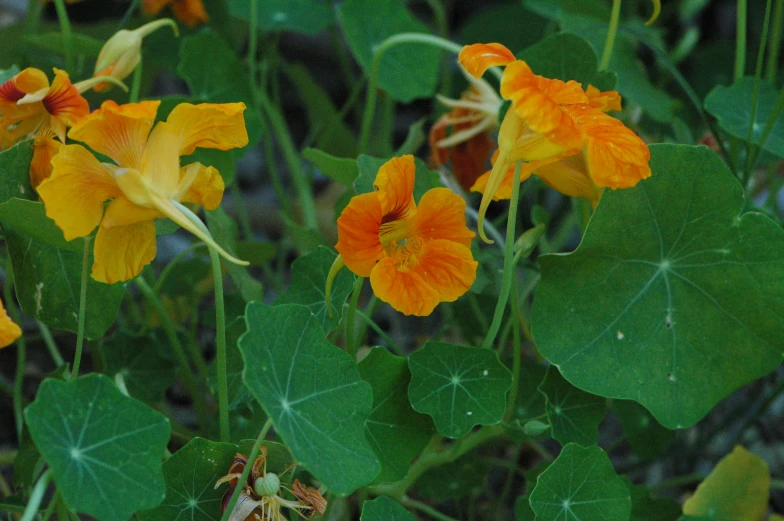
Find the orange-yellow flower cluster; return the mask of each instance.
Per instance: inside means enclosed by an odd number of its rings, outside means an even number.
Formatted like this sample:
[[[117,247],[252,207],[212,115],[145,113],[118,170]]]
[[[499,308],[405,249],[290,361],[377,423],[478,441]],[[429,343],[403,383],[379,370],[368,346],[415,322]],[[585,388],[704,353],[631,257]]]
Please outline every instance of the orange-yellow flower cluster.
[[[8,346],[21,336],[21,330],[19,326],[11,320],[6,311],[1,300],[0,301],[0,348]]]
[[[209,21],[209,17],[202,1],[203,0],[143,0],[142,5],[142,9],[145,14],[154,16],[161,12],[165,7],[170,7],[175,17],[189,27],[195,27],[195,26]]]
[[[524,61],[517,60],[507,48],[497,43],[468,45],[460,52],[459,61],[473,77],[479,77],[491,66],[506,65],[501,82],[501,96],[512,103],[499,129],[498,146],[492,171],[479,178],[472,189],[483,192],[479,213],[479,235],[488,242],[482,224],[490,200],[511,197],[514,163],[523,161],[520,182],[535,174],[552,187],[569,196],[585,198],[597,203],[603,188],[627,188],[650,176],[648,147],[635,133],[604,112],[620,109],[620,97],[617,92],[601,92],[590,85],[585,91],[575,80],[566,82],[536,75]]]
[[[477,263],[473,259],[470,246],[474,234],[465,226],[465,201],[447,188],[434,188],[426,192],[417,205],[414,200],[415,165],[413,156],[407,155],[389,160],[379,169],[374,184],[374,192],[353,197],[338,219],[338,242],[336,247],[347,267],[358,276],[370,278],[372,288],[376,296],[404,314],[424,316],[429,315],[440,302],[451,302],[463,295],[475,281]]]

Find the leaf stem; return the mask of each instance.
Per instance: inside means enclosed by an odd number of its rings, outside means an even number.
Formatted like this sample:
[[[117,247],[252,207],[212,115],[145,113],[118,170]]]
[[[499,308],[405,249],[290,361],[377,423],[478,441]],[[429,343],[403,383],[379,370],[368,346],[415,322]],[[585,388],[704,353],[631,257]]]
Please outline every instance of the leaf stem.
[[[249,213],[244,201],[241,188],[240,189],[238,177],[236,174],[231,184],[232,200],[235,206],[243,237],[247,240],[253,240],[253,229]]]
[[[250,4],[249,36],[248,51],[247,59],[251,86],[252,91],[256,92],[258,79],[257,68],[258,36],[258,0],[249,0]]]
[[[51,476],[51,470],[46,470],[37,481],[31,494],[23,515],[20,521],[32,521],[38,515],[40,506],[49,483]]]
[[[517,293],[513,281],[510,300],[511,304],[512,317],[511,318],[513,338],[513,360],[512,367],[513,381],[510,394],[506,416],[507,420],[512,416],[516,403],[519,385],[522,359],[522,345],[520,332],[521,326],[519,322],[520,311]]]
[[[24,421],[23,416],[23,408],[24,406],[22,393],[23,389],[24,374],[26,366],[26,343],[24,333],[16,340],[17,352],[17,358],[16,369],[13,386],[13,392],[12,397],[16,430],[18,442],[21,446]],[[14,274],[10,254],[6,262],[6,283],[4,289],[4,298],[6,307],[11,318],[15,323],[20,324],[21,320],[20,314],[16,306],[13,293],[15,286]]]
[[[747,43],[747,0],[737,0],[736,9],[736,29],[735,56],[733,78],[735,83],[744,76],[745,72],[746,47]]]
[[[501,290],[489,331],[483,343],[482,347],[488,349],[492,348],[502,322],[505,309],[511,290],[515,268],[513,260],[514,256],[515,232],[520,189],[520,182],[514,182],[508,212],[506,237],[505,241],[503,273]],[[522,162],[518,161],[515,166],[514,177],[515,181],[519,179],[522,166]]]
[[[40,321],[37,321],[38,326],[45,344],[56,367],[61,367],[65,363],[63,358],[57,347],[57,346],[50,329],[45,324]]]
[[[608,68],[612,55],[617,33],[619,23],[621,6],[621,0],[613,0],[611,15],[607,34],[599,68],[599,71],[603,71]]]
[[[133,74],[132,84],[129,96],[129,103],[136,103],[139,101],[140,91],[143,69],[143,60],[140,56],[139,62],[134,70],[134,76]]]
[[[74,64],[73,41],[72,29],[64,0],[54,0],[55,7],[57,14],[61,32],[65,42],[65,57],[66,69],[69,74],[74,74]]]
[[[229,410],[228,398],[226,330],[225,319],[225,308],[223,284],[223,277],[219,255],[213,248],[209,248],[210,257],[213,269],[216,315],[216,342],[217,346],[216,363],[216,369],[218,384],[218,391],[220,434],[221,441],[228,443],[230,439]]]
[[[706,476],[699,474],[689,474],[687,475],[675,477],[661,482],[650,487],[651,492],[656,492],[675,488],[679,488],[686,485],[690,485],[702,481]]]
[[[367,325],[387,343],[387,345],[399,355],[405,357],[405,353],[403,351],[370,317],[358,309],[355,308],[355,311],[358,316],[365,321]]]
[[[358,301],[361,293],[364,281],[364,277],[357,277],[355,280],[346,319],[346,349],[356,363],[356,356],[358,349],[358,340],[356,337],[356,321],[355,316],[357,312]]]
[[[235,506],[244,487],[243,485],[246,481],[260,450],[261,445],[272,426],[272,419],[268,418],[262,428],[252,448],[240,478],[234,492],[231,497],[226,509],[221,517],[221,521],[228,521]]]
[[[784,0],[776,0],[773,18],[772,29],[769,48],[770,48],[766,68],[766,78],[771,85],[775,87],[777,80],[777,72],[780,47],[782,40],[782,34],[784,27]]]
[[[80,296],[78,316],[76,351],[74,357],[73,367],[69,378],[74,378],[78,377],[81,361],[84,343],[84,334],[86,315],[86,307],[89,267],[91,237],[85,237],[84,241],[81,280],[80,285]]]
[[[442,513],[423,502],[406,497],[400,498],[400,503],[404,506],[418,510],[430,516],[431,517],[440,521],[457,521],[457,519]]]

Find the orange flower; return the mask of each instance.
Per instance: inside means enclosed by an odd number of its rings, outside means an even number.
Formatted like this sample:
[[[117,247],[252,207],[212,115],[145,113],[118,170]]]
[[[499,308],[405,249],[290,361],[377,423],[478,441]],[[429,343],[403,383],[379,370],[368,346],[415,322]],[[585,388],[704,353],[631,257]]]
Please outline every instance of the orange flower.
[[[374,192],[353,197],[337,221],[339,238],[336,248],[346,266],[358,276],[369,278],[375,295],[405,315],[429,316],[439,302],[451,302],[463,295],[473,284],[476,274],[477,263],[473,259],[469,244],[474,235],[465,225],[465,201],[447,188],[435,188],[424,193],[417,207],[413,197],[415,170],[413,155],[391,159],[380,168],[375,179]]]
[[[167,6],[171,7],[175,17],[189,27],[194,27],[199,24],[208,22],[209,18],[202,0],[143,0],[142,9],[145,14],[155,16]]]
[[[47,215],[55,221],[67,240],[88,236],[98,226],[94,249],[93,279],[109,284],[134,278],[156,255],[155,219],[167,217],[214,248],[229,261],[246,265],[220,248],[197,218],[179,203],[187,202],[200,204],[214,210],[220,203],[224,188],[223,180],[216,169],[196,163],[180,167],[180,156],[189,155],[197,148],[213,148],[223,150],[245,146],[248,142],[243,116],[245,105],[241,103],[195,105],[183,103],[174,108],[166,122],[160,122],[153,128],[159,101],[145,101],[121,106],[112,101],[107,102],[72,128],[69,137],[87,144],[91,149],[112,159],[115,163],[101,162],[82,145],[65,145],[52,161],[53,175],[39,186],[38,192],[46,207]],[[112,202],[104,209],[107,199]]]
[[[536,75],[524,61],[516,60],[511,52],[500,44],[475,44],[463,48],[458,59],[475,77],[481,76],[489,66],[505,65],[501,86],[501,96],[513,102],[501,125],[498,140],[498,154],[491,172],[480,178],[472,189],[484,192],[479,211],[479,235],[488,242],[481,223],[491,200],[511,197],[511,190],[500,190],[507,185],[505,178],[513,176],[513,166],[518,161],[524,161],[520,180],[526,180],[533,172],[554,188],[570,196],[582,197],[597,202],[603,188],[628,188],[650,175],[648,148],[643,141],[617,120],[606,115],[603,111],[620,110],[620,97],[617,92],[601,92],[590,85],[586,91],[575,81],[565,82]]]
[[[0,301],[0,348],[8,346],[21,336],[21,330],[19,326],[11,320],[6,311],[1,300]]]

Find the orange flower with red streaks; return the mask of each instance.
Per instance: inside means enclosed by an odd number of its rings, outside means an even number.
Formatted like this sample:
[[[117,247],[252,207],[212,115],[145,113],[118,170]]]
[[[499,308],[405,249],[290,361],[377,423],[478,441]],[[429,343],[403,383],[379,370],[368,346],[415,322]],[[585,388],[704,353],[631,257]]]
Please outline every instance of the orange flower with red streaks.
[[[189,27],[194,27],[202,23],[206,23],[210,20],[202,0],[143,0],[142,5],[142,9],[145,14],[154,16],[161,12],[165,7],[170,7],[175,17]]]
[[[423,316],[430,315],[440,302],[452,302],[467,292],[475,280],[477,264],[473,259],[470,247],[474,234],[465,226],[465,201],[447,188],[435,188],[427,191],[416,205],[413,195],[415,168],[413,156],[408,155],[391,159],[379,169],[374,184],[374,192],[353,197],[338,219],[338,241],[336,248],[346,266],[359,277],[370,277],[371,286],[376,296],[404,314]]]
[[[459,61],[473,75],[478,78],[491,66],[505,66],[501,82],[501,96],[513,103],[504,118],[499,131],[497,155],[491,172],[480,178],[472,189],[484,192],[479,211],[479,232],[484,241],[491,242],[484,234],[482,223],[489,204],[493,199],[510,198],[514,163],[523,161],[520,182],[535,174],[550,186],[570,196],[581,197],[597,202],[603,188],[627,188],[650,176],[649,160],[650,156],[647,146],[635,133],[603,112],[620,109],[620,97],[617,92],[601,92],[590,85],[586,91],[578,82],[546,78],[535,74],[525,61],[517,60],[509,50],[499,43],[468,45],[461,50]]]

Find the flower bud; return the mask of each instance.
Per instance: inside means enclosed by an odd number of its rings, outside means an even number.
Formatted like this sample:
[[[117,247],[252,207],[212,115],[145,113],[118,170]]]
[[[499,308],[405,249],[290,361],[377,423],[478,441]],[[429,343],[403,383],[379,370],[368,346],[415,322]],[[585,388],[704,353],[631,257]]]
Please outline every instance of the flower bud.
[[[256,479],[254,485],[254,490],[258,496],[265,497],[270,497],[276,495],[280,488],[280,479],[275,473],[268,473],[267,474]]]

